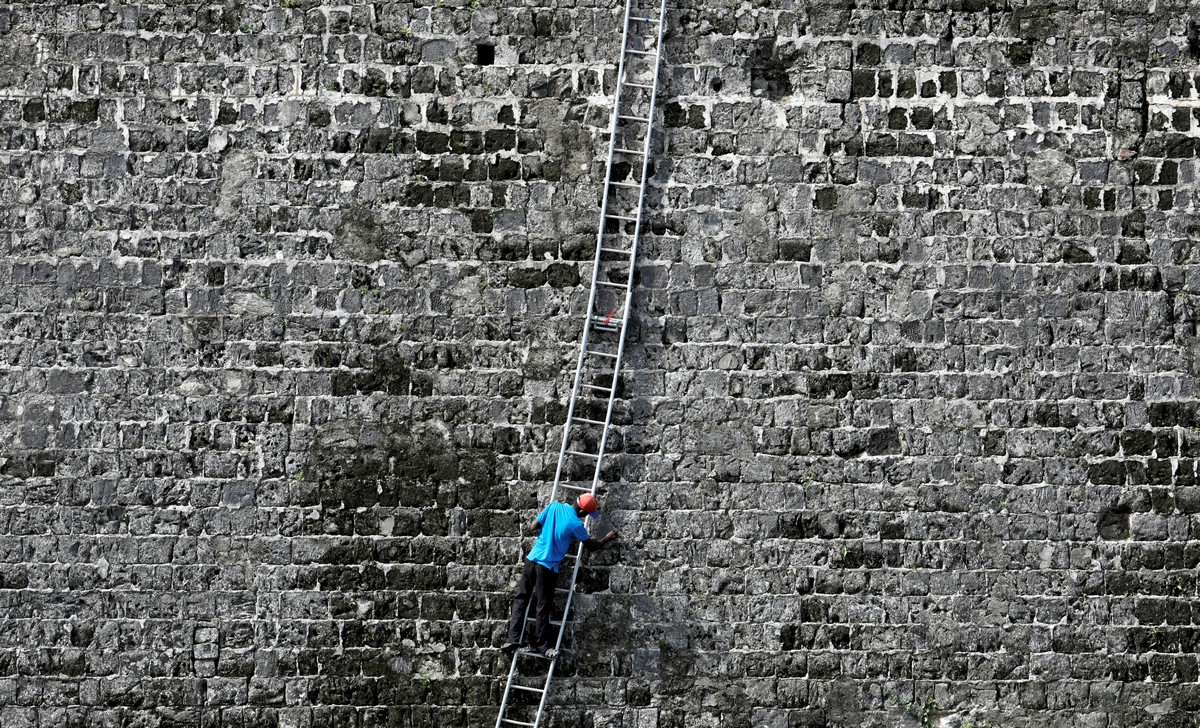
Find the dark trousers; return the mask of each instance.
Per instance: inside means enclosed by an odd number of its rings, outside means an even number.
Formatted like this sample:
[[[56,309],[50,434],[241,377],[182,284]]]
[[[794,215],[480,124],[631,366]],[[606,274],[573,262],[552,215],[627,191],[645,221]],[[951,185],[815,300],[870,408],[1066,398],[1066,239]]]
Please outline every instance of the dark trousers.
[[[508,640],[512,644],[520,641],[522,623],[525,617],[527,607],[532,596],[533,602],[532,614],[536,618],[531,643],[535,648],[542,649],[554,647],[556,635],[551,634],[549,622],[553,608],[553,602],[557,578],[557,572],[526,559],[524,569],[517,589],[510,621]]]

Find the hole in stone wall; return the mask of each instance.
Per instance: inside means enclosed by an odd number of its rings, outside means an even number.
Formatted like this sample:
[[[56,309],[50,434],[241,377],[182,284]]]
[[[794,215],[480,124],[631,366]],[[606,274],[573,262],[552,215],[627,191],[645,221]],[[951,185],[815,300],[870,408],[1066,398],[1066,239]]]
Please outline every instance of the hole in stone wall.
[[[494,46],[486,44],[476,44],[477,58],[477,65],[493,65],[495,62],[495,50]]]

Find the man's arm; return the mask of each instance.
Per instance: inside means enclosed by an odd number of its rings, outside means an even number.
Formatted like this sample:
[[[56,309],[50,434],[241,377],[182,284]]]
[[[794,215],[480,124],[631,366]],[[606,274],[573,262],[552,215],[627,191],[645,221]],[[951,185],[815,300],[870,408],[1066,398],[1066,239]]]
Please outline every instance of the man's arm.
[[[539,534],[541,530],[546,517],[546,515],[550,508],[549,504],[536,516],[529,522],[529,531],[535,535]]]
[[[587,540],[582,542],[585,548],[590,551],[594,551],[602,548],[610,542],[616,539],[617,535],[616,531],[610,531],[599,539],[594,539],[590,538]]]

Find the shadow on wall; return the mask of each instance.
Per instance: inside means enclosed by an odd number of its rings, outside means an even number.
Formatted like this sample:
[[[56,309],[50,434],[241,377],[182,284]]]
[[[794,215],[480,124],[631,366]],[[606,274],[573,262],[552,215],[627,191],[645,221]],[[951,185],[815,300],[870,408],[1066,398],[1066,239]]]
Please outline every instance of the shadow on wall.
[[[298,493],[298,504],[321,507],[320,532],[327,534],[406,537],[460,535],[450,528],[448,512],[454,508],[479,509],[486,504],[502,508],[509,495],[500,484],[496,453],[489,449],[455,446],[436,423],[421,424],[352,420],[329,422],[316,434],[303,471],[303,493]]]
[[[492,520],[492,508],[508,509],[509,496],[496,455],[491,450],[456,446],[440,421],[417,424],[379,419],[342,419],[322,425],[313,440],[292,502],[306,508],[308,515],[298,529],[308,536],[331,536],[306,542],[314,567],[299,575],[305,611],[281,614],[281,623],[296,618],[308,620],[307,632],[320,664],[306,688],[311,704],[344,706],[452,704],[463,698],[439,694],[447,690],[469,690],[477,703],[491,686],[491,664],[475,664],[493,651],[453,649],[465,647],[487,648],[492,632],[455,633],[450,624],[488,618],[487,585],[472,582],[474,571],[457,567],[469,562],[475,539],[465,539],[469,510],[473,535],[514,531],[504,514]]]

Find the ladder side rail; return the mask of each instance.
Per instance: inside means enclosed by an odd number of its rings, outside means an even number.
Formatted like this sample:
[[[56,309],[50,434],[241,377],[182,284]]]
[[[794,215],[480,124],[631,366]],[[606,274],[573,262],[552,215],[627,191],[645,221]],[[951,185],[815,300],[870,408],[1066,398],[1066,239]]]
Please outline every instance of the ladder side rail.
[[[502,721],[504,720],[517,668],[519,654],[519,650],[513,654],[504,691],[495,726],[495,728],[502,728]],[[531,605],[531,603],[526,606],[524,617],[521,628],[521,639],[523,640],[526,625]]]
[[[647,125],[647,133],[643,142],[641,180],[633,241],[633,249],[636,254],[643,216],[645,192],[648,182],[646,177],[650,156],[650,151],[653,134],[653,117],[656,107],[663,48],[662,44],[664,29],[666,2],[661,2],[660,7],[660,12],[655,50],[655,64],[650,93],[649,110],[651,120]],[[631,265],[627,295],[628,300],[632,289],[633,269]],[[621,338],[623,344],[624,338],[623,334]],[[628,307],[625,314],[628,315]]]
[[[562,620],[559,629],[559,633],[555,645],[555,649],[561,649],[561,644],[565,634],[569,610],[572,604],[575,591],[575,586],[580,572],[583,559],[583,555],[585,550],[581,542],[577,547],[577,553],[571,579],[570,586],[563,612]]]
[[[582,563],[585,550],[581,542],[576,548],[575,560],[567,593],[567,597],[562,614],[557,637],[554,646],[554,650],[560,650],[564,637],[568,621],[569,613]],[[553,676],[557,663],[557,656],[550,661],[541,697],[534,721],[534,727],[538,726],[543,715],[546,701]]]
[[[616,394],[616,373],[620,371],[623,361],[631,308],[636,259],[643,217],[645,192],[648,182],[646,177],[653,134],[653,118],[656,108],[657,93],[662,59],[662,43],[666,6],[663,1],[660,5],[660,11],[655,49],[655,63],[648,110],[651,120],[647,125],[646,137],[643,141],[642,162],[635,226],[630,251],[630,263],[628,269],[620,332],[618,337],[616,357],[614,361],[614,378],[613,387],[608,396],[605,421],[598,449],[599,456],[593,473],[592,488],[593,494],[598,489]]]
[[[519,650],[513,654],[509,671],[496,724],[496,728],[502,728],[501,724],[505,717],[505,713],[508,701],[510,697],[514,682],[519,656]],[[524,644],[525,634],[527,630],[529,618],[532,611],[533,604],[532,597],[526,606],[521,623],[521,628],[518,641],[519,644]]]
[[[539,725],[544,713],[547,698],[549,694],[549,689],[555,670],[557,663],[557,659],[552,659],[549,664],[542,692],[533,723],[535,728]]]
[[[589,323],[597,292],[604,232],[609,200],[609,184],[611,180],[612,163],[616,140],[616,134],[620,112],[622,81],[625,64],[625,48],[628,42],[631,6],[634,0],[626,0],[624,13],[620,55],[616,77],[615,100],[610,122],[610,138],[604,186],[602,193],[601,212],[591,282],[579,355],[563,431],[563,436],[554,481],[550,495],[550,502],[554,501],[560,483],[571,435],[571,424],[582,379],[590,329]]]

